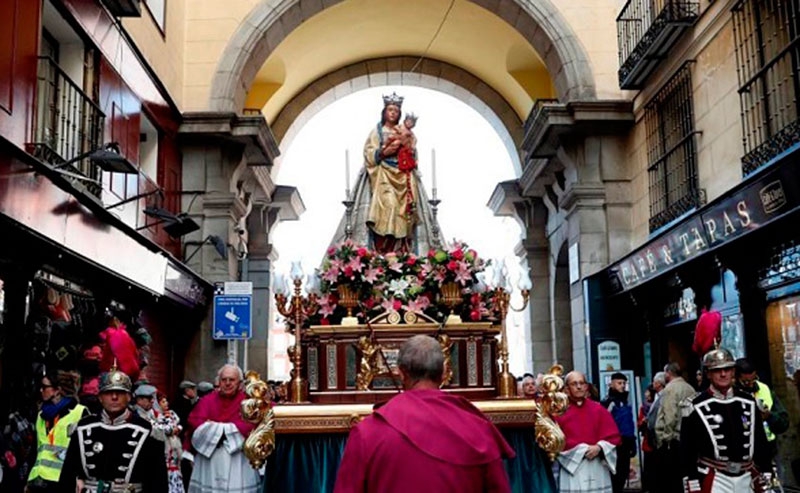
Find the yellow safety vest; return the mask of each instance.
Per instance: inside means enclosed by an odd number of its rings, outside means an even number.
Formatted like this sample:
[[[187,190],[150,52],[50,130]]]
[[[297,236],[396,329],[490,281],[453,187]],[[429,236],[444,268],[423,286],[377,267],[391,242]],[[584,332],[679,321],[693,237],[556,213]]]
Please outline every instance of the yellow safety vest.
[[[78,423],[84,413],[85,407],[79,404],[66,415],[58,419],[49,434],[46,429],[46,424],[40,413],[36,422],[37,441],[38,445],[36,461],[28,477],[29,482],[37,478],[53,482],[58,482],[70,440],[69,433],[72,426]]]
[[[771,391],[767,385],[761,382],[756,382],[758,389],[754,395],[754,399],[763,401],[766,408],[771,411],[773,404],[773,400]],[[771,431],[765,419],[763,423],[766,436],[768,441],[772,441],[776,439],[776,435]]]

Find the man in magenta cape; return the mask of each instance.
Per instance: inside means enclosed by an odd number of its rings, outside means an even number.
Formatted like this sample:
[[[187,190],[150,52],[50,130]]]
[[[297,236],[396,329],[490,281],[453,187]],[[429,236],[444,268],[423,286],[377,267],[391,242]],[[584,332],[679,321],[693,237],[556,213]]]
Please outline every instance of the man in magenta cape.
[[[334,493],[378,493],[435,491],[482,492],[511,492],[504,466],[503,459],[514,457],[514,452],[491,422],[466,399],[439,391],[444,368],[444,359],[439,343],[429,336],[419,335],[408,340],[399,351],[398,364],[405,392],[395,397],[351,430],[337,477]]]
[[[567,410],[563,415],[556,417],[556,421],[565,435],[565,447],[558,457],[559,472],[556,481],[561,492],[593,492],[612,493],[611,475],[615,472],[616,458],[616,446],[621,443],[620,433],[610,412],[597,402],[588,399],[588,386],[583,373],[574,371],[567,374],[565,380],[569,403]]]
[[[245,440],[255,426],[242,419],[240,412],[241,403],[246,397],[240,386],[243,378],[241,369],[233,365],[225,365],[218,371],[219,389],[202,398],[189,415],[187,436],[191,438],[191,445],[194,452],[194,466],[189,486],[189,493],[235,492],[240,493],[257,493],[260,479],[258,473],[252,469],[244,455],[242,448]]]

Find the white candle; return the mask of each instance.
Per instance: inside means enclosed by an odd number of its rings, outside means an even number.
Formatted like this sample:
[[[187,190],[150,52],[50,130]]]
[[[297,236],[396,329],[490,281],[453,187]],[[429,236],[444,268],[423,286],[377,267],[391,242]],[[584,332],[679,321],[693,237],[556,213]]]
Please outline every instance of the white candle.
[[[434,194],[437,187],[436,174],[436,158],[435,149],[432,149],[432,163],[431,167],[432,181],[432,189],[434,190]]]
[[[345,165],[346,187],[346,199],[350,199],[350,176],[349,155],[349,151],[347,148],[345,151]]]

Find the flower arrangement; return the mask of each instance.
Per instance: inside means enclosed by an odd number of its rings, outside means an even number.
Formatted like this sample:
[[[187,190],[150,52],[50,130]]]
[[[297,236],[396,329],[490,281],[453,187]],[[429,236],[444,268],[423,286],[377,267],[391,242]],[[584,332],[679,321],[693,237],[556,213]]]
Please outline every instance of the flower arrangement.
[[[425,314],[438,319],[443,317],[442,307],[437,304],[442,285],[446,283],[457,283],[463,313],[470,320],[477,321],[492,315],[488,307],[488,293],[480,292],[477,274],[485,269],[488,264],[463,242],[455,242],[449,249],[433,249],[423,258],[413,254],[396,252],[380,255],[365,247],[348,240],[330,248],[327,252],[320,272],[319,323],[326,324],[336,321],[347,312],[340,302],[339,286],[346,284],[356,292],[359,305],[356,312],[364,318],[381,311],[408,311]]]

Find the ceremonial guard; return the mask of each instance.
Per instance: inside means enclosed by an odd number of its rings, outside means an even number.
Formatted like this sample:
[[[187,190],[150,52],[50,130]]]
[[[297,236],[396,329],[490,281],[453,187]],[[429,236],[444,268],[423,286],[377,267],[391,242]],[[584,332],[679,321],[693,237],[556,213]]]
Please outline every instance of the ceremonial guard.
[[[164,444],[151,437],[151,425],[128,408],[131,396],[131,380],[127,375],[114,368],[101,376],[99,399],[103,409],[99,415],[89,416],[80,421],[70,442],[59,483],[59,490],[64,492],[99,493],[166,493],[168,489],[167,471],[164,456]]]
[[[744,493],[765,491],[769,481],[770,461],[764,429],[755,399],[733,387],[735,361],[730,352],[722,348],[709,351],[703,358],[703,365],[709,375],[710,387],[690,400],[683,403],[683,418],[680,435],[681,448],[684,459],[684,491],[691,493]]]

